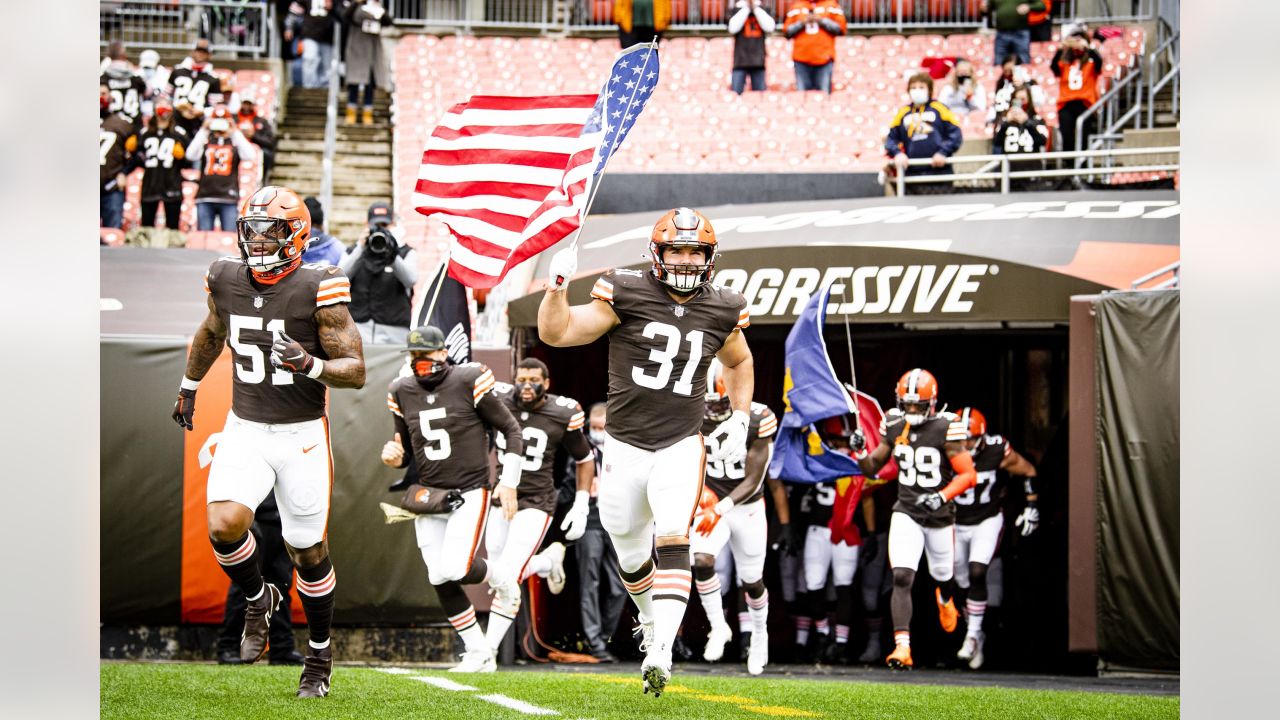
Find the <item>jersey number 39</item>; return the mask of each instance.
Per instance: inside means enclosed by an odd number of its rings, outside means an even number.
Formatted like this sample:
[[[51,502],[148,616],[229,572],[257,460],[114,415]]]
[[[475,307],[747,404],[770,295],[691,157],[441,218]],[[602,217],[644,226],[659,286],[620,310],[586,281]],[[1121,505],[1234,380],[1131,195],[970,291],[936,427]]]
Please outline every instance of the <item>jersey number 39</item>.
[[[923,488],[933,488],[940,484],[942,476],[940,471],[942,455],[938,448],[926,446],[915,448],[910,445],[902,444],[894,447],[893,455],[899,467],[899,483],[906,486],[917,486]]]

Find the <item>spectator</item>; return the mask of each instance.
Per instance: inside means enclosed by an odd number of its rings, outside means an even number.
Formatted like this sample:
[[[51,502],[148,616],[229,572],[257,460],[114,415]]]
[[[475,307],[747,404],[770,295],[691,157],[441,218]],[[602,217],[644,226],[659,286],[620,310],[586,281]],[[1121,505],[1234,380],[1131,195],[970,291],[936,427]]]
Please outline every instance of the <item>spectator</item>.
[[[176,121],[193,139],[202,126],[208,109],[221,102],[223,89],[219,78],[213,74],[213,67],[210,61],[209,42],[205,39],[198,39],[190,56],[186,57],[169,75],[169,93],[172,98],[177,116]]]
[[[1044,11],[1032,11],[1028,13],[1028,20],[1031,42],[1048,42],[1052,40],[1052,33],[1053,25],[1051,21],[1052,0],[1044,0]]]
[[[981,85],[977,83],[973,75],[974,69],[972,63],[967,60],[959,60],[952,71],[949,81],[943,85],[937,99],[957,114],[966,114],[974,112],[981,112],[986,110],[986,98],[985,93]]]
[[[747,78],[750,78],[752,91],[762,91],[766,90],[765,71],[765,37],[774,31],[777,22],[762,5],[762,0],[737,0],[735,14],[728,20],[728,29],[734,40],[733,66],[731,84],[733,91],[740,94],[744,91]]]
[[[962,143],[962,134],[955,116],[946,106],[933,98],[933,79],[926,73],[917,73],[908,80],[909,103],[899,110],[891,123],[885,145],[888,156],[893,159],[895,170],[906,175],[951,174],[948,158],[958,151]],[[914,193],[927,194],[944,190],[935,185],[907,186]],[[908,166],[908,159],[931,158],[930,166]]]
[[[324,231],[324,209],[317,198],[308,195],[304,201],[310,213],[311,221],[311,233],[303,257],[303,263],[318,263],[335,266],[339,264],[345,249],[341,241]]]
[[[299,33],[302,43],[302,85],[306,88],[319,88],[327,86],[332,66],[334,29],[337,23],[339,13],[334,12],[334,0],[312,0],[309,11],[303,20]]]
[[[597,403],[589,409],[588,428],[588,439],[595,451],[596,478],[591,488],[586,532],[574,545],[579,572],[581,615],[583,628],[590,654],[601,662],[616,662],[616,658],[609,651],[607,645],[619,622],[626,597],[619,573],[616,556],[607,532],[602,525],[596,499],[602,461],[601,453],[605,439],[606,407],[605,403]]]
[[[379,0],[367,0],[362,4],[352,3],[347,12],[350,29],[346,41],[346,77],[348,96],[345,124],[352,125],[356,122],[357,102],[363,85],[363,109],[361,121],[364,125],[372,125],[375,86],[385,91],[390,91],[390,72],[388,59],[381,35],[382,29],[393,22],[392,12]]]
[[[1104,66],[1100,55],[1089,46],[1087,28],[1081,24],[1065,28],[1061,46],[1049,64],[1059,81],[1057,109],[1059,127],[1062,137],[1062,150],[1088,149],[1089,138],[1093,134],[1097,116],[1090,116],[1082,125],[1082,137],[1076,138],[1077,119],[1098,101],[1099,95],[1098,83]]]
[[[143,116],[149,116],[153,114],[154,104],[154,98],[164,94],[169,84],[170,69],[160,65],[160,56],[154,49],[143,50],[139,57],[138,74],[144,81],[146,88],[146,94],[142,104]]]
[[[992,153],[1014,155],[1044,153],[1050,138],[1048,127],[1038,115],[1030,97],[1030,90],[1024,87],[1015,91],[1011,105],[992,137]],[[1012,178],[1009,187],[1014,191],[1031,189],[1038,184],[1034,178]],[[1033,162],[1012,163],[1011,170],[1022,171],[1034,170],[1037,164],[1043,169],[1043,162]]]
[[[1042,13],[1046,9],[1043,0],[990,0],[984,3],[992,14],[992,24],[996,30],[993,56],[998,62],[1010,54],[1016,54],[1022,64],[1030,63],[1030,37],[1029,14],[1034,11]]]
[[[786,37],[793,40],[793,62],[795,70],[797,90],[817,90],[830,93],[835,53],[835,36],[845,35],[846,19],[838,0],[794,0],[785,17],[784,28]]]
[[[368,218],[369,233],[355,246],[349,248],[338,264],[350,279],[352,300],[350,310],[365,343],[403,344],[407,341],[411,311],[410,300],[417,277],[417,259],[415,250],[399,244],[391,230],[394,217],[388,203],[376,202],[369,207]]]
[[[1017,55],[1009,55],[1002,61],[1002,75],[998,78],[994,92],[992,106],[988,119],[988,123],[994,126],[999,124],[1010,105],[1014,91],[1019,88],[1025,87],[1029,90],[1033,104],[1040,107],[1045,101],[1045,93],[1035,80],[1031,78],[1025,66],[1018,63]]]
[[[186,151],[191,139],[182,128],[174,123],[174,109],[172,103],[167,97],[161,96],[155,102],[155,111],[137,141],[128,148],[130,152],[140,151],[144,170],[141,189],[141,227],[154,228],[158,207],[163,203],[166,229],[179,230],[183,195],[183,178],[181,172]]]
[[[613,9],[613,17],[619,29],[620,44],[623,49],[639,44],[660,40],[662,33],[670,26],[671,12],[671,0],[614,0]]]
[[[192,139],[186,154],[197,162],[200,174],[196,196],[197,218],[197,230],[213,231],[216,218],[222,231],[234,232],[239,198],[239,168],[241,161],[254,158],[254,147],[233,123],[229,111],[223,106],[218,106]]]
[[[257,114],[256,105],[252,97],[246,96],[241,98],[240,107],[235,118],[237,127],[249,141],[258,146],[262,152],[262,163],[263,171],[261,185],[269,185],[269,179],[274,163],[274,157],[276,141],[274,127],[269,120]]]
[[[107,85],[101,84],[100,89],[100,219],[101,227],[118,229],[122,228],[124,198],[126,181],[127,146],[131,139],[135,141],[132,121],[120,112],[111,110],[111,94]]]
[[[283,594],[283,601],[271,618],[268,630],[268,662],[273,665],[302,665],[304,658],[295,648],[292,625],[290,588],[293,582],[293,567],[284,542],[279,511],[273,494],[269,493],[256,512],[251,530],[256,540],[265,581],[274,584]],[[224,610],[224,620],[219,632],[217,643],[219,664],[242,664],[239,649],[244,627],[244,620],[247,603],[245,593],[233,582],[229,587]]]
[[[287,14],[283,21],[282,38],[282,59],[286,61],[290,74],[290,84],[299,87],[303,87],[303,77],[302,70],[303,64],[302,41],[300,35],[302,26],[306,16],[304,9],[299,2],[291,2],[288,7]]]
[[[110,45],[108,54],[110,62],[100,78],[100,85],[105,85],[108,89],[110,100],[109,110],[113,113],[119,113],[127,117],[135,133],[141,129],[142,103],[147,94],[147,86],[145,81],[135,73],[128,60],[122,43],[115,41]]]

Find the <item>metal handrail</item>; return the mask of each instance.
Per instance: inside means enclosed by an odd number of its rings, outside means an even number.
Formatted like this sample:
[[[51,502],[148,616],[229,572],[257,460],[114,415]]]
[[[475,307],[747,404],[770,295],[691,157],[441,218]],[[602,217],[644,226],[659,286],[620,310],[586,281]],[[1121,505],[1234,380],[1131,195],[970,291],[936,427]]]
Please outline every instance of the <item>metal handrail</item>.
[[[1180,74],[1180,56],[1179,45],[1173,45],[1180,41],[1180,30],[1175,30],[1171,36],[1158,46],[1156,50],[1149,54],[1148,60],[1149,75],[1153,80],[1156,76],[1156,63],[1167,50],[1173,48],[1173,59],[1169,71],[1148,86],[1148,100],[1147,127],[1154,127],[1155,105],[1155,99],[1158,92],[1171,82],[1176,82]],[[1176,85],[1175,87],[1173,104],[1175,117],[1177,113],[1178,102]]]
[[[1167,273],[1172,273],[1172,277],[1148,289],[1162,289],[1167,287],[1176,286],[1180,283],[1180,260],[1179,260],[1142,276],[1131,283],[1131,290],[1137,290],[1142,285]]]
[[[1091,116],[1097,114],[1117,97],[1120,91],[1127,87],[1132,81],[1143,76],[1141,63],[1137,63],[1133,71],[1125,75],[1123,79],[1116,83],[1095,103],[1076,119],[1075,150],[1081,151],[1083,122]],[[1105,128],[1105,132],[1114,132],[1114,126]],[[1139,93],[1139,103],[1141,103],[1141,97]]]
[[[988,163],[977,171],[942,175],[925,175],[907,176],[900,171],[896,178],[898,196],[905,195],[905,185],[968,180],[1000,180],[1002,194],[1009,194],[1009,180],[1042,177],[1063,177],[1098,174],[1105,175],[1123,172],[1163,172],[1180,170],[1180,163],[1151,164],[1138,166],[1119,166],[1083,169],[1078,167],[1059,169],[1040,169],[1025,171],[1013,171],[1009,168],[1011,163],[1104,157],[1110,158],[1141,155],[1180,154],[1180,145],[1148,148],[1126,148],[1103,150],[1080,150],[1033,154],[995,155],[970,155],[948,158],[954,164]],[[917,158],[908,161],[908,166],[925,166],[931,164],[931,158]],[[998,172],[989,172],[988,168],[994,163],[1000,166]]]

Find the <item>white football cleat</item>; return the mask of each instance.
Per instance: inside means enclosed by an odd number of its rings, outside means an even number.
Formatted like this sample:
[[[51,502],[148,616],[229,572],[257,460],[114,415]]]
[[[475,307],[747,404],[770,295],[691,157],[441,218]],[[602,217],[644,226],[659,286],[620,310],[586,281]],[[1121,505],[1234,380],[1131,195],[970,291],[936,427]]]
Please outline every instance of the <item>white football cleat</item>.
[[[966,661],[971,669],[978,670],[983,664],[985,659],[983,649],[985,638],[985,634],[980,632],[977,636],[971,635],[966,636],[963,645],[956,655],[959,660]]]
[[[652,692],[656,698],[660,696],[670,679],[672,662],[670,651],[664,652],[655,650],[648,653],[641,667],[642,677],[642,689],[645,694]]]
[[[633,629],[632,633],[636,640],[639,651],[648,654],[649,650],[653,647],[655,633],[653,620],[642,621]]]
[[[761,675],[764,668],[768,663],[768,631],[757,631],[752,634],[748,653],[747,666],[750,675]]]
[[[723,656],[727,644],[732,638],[732,631],[727,623],[712,624],[704,651],[704,659],[709,662],[718,662]]]
[[[461,657],[461,663],[447,671],[453,673],[491,673],[496,672],[496,660],[493,651],[487,648],[465,651]]]
[[[515,581],[498,583],[490,588],[495,597],[495,604],[498,604],[509,616],[514,617],[520,609],[522,598],[520,585]]]
[[[547,579],[550,594],[557,595],[563,591],[566,581],[564,566],[565,546],[559,542],[554,542],[542,553],[551,563],[551,569]]]

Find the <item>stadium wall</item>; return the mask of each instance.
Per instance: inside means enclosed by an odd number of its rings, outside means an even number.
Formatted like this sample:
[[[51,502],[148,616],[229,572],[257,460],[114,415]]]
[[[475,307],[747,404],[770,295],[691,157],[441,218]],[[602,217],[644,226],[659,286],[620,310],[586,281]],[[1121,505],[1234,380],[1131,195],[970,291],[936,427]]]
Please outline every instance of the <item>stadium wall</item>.
[[[660,173],[640,174],[610,173],[602,184],[592,207],[592,213],[604,214],[661,211],[680,206],[703,207],[760,201],[779,202],[863,198],[884,196],[884,187],[877,183],[875,173]]]

